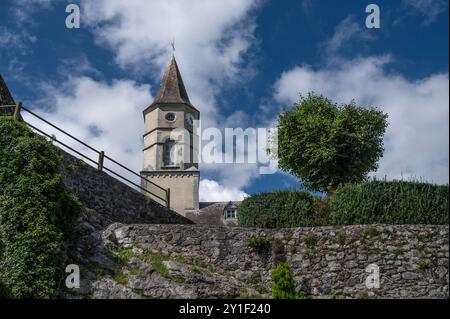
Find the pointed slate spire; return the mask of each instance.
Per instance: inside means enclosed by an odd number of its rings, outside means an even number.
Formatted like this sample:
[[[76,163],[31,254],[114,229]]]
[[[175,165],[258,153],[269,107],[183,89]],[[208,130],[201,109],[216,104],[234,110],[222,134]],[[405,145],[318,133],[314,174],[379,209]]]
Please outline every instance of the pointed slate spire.
[[[10,105],[14,105],[16,104],[4,80],[1,74],[0,75],[0,106]]]
[[[162,103],[183,103],[191,105],[189,98],[182,79],[175,57],[172,57],[171,62],[165,73],[154,101],[153,104]]]

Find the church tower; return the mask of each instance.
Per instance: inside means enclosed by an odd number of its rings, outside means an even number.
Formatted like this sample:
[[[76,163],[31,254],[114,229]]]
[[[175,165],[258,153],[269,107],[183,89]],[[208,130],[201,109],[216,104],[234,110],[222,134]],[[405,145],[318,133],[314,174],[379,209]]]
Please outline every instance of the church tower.
[[[170,205],[173,210],[185,216],[185,210],[199,209],[199,182],[200,174],[198,164],[198,143],[197,124],[200,119],[200,112],[191,104],[176,61],[173,57],[164,75],[156,96],[152,104],[144,110],[145,131],[144,138],[144,168],[140,174],[152,182],[164,188],[169,188],[171,196]],[[157,194],[157,189],[143,181],[143,186]]]

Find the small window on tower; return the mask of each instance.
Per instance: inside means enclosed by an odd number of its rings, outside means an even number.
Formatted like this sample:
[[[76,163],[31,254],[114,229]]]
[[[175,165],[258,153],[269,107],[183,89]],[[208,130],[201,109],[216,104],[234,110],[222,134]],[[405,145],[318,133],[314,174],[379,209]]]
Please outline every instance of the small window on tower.
[[[169,122],[174,122],[176,118],[175,114],[173,113],[167,113],[165,117],[165,119]]]

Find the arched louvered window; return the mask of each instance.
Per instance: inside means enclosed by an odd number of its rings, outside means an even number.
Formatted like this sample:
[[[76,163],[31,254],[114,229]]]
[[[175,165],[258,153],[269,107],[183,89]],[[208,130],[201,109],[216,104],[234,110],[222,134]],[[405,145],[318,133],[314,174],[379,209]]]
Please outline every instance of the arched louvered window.
[[[174,158],[175,157],[174,155],[175,141],[169,139],[164,143],[163,150],[163,160],[164,166],[171,166],[175,165]]]

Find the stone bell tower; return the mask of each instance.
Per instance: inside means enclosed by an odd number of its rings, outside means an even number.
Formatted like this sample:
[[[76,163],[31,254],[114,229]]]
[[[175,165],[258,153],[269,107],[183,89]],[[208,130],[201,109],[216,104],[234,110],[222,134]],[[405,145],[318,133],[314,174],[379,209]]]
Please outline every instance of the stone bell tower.
[[[152,182],[164,188],[169,188],[171,196],[170,205],[172,209],[184,216],[186,210],[199,209],[199,182],[200,174],[198,164],[198,135],[196,131],[196,125],[200,119],[200,112],[191,104],[176,61],[173,57],[165,73],[156,96],[152,104],[144,110],[145,129],[144,140],[144,168],[140,174]],[[157,193],[156,187],[143,181],[143,185],[148,189]]]

